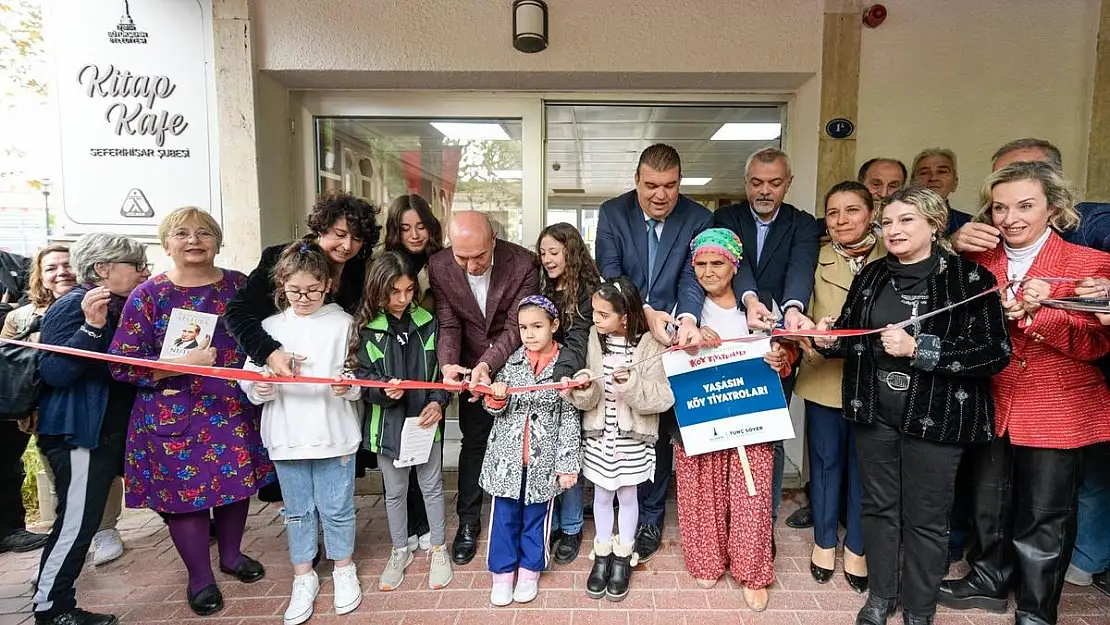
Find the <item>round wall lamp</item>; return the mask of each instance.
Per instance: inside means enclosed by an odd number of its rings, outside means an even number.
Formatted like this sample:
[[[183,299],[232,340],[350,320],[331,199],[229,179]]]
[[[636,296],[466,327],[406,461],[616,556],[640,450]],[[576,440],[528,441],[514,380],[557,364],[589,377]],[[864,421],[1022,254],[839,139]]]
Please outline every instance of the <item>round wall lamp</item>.
[[[526,53],[535,53],[544,50],[548,45],[548,15],[547,4],[542,0],[513,0],[513,47],[519,51]]]

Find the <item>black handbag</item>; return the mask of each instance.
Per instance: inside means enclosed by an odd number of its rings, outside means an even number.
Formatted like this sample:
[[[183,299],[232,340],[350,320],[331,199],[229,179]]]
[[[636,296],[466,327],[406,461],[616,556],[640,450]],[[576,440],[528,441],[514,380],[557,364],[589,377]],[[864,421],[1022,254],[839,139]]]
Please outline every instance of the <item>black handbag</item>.
[[[35,410],[42,393],[42,383],[39,371],[39,362],[41,355],[41,350],[0,341],[0,420],[19,420],[29,417]],[[21,334],[14,338],[24,340],[39,329],[41,318],[36,316]]]

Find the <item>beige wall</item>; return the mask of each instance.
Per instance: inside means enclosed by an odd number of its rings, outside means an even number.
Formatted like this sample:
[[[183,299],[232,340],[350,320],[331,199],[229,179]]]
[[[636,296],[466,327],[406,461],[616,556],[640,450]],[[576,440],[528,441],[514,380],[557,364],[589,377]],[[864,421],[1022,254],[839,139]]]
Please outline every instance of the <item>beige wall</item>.
[[[251,4],[256,38],[256,59],[261,69],[283,73],[285,84],[330,87],[545,89],[616,89],[632,87],[658,89],[728,89],[766,87],[793,88],[818,71],[821,57],[822,4],[815,0],[703,0],[685,3],[644,2],[637,0],[550,0],[550,47],[540,54],[526,55],[511,48],[511,3],[486,0],[371,0],[363,2],[344,0],[263,0]]]
[[[288,92],[285,87],[265,74],[258,74],[255,79],[256,99],[256,137],[260,212],[265,216],[260,225],[261,243],[263,247],[292,240],[295,236],[297,223],[301,221],[308,207],[298,207],[294,200],[294,150],[296,146],[293,140]]]
[[[997,147],[1012,139],[1030,135],[1047,139],[1061,147],[1067,172],[1080,185],[1085,166],[1099,8],[1098,0],[975,0],[887,0],[889,16],[881,28],[864,29],[861,50],[857,159],[861,162],[872,156],[883,155],[903,159],[907,166],[921,147],[938,146],[952,148],[959,157],[960,184],[952,204],[969,212],[976,206],[979,186],[990,168],[989,158]]]

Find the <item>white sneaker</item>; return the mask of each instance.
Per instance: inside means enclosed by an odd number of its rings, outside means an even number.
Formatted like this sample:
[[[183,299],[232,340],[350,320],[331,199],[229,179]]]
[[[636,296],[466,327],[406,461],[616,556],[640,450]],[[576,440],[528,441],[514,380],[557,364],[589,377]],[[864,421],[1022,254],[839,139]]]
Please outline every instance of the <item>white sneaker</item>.
[[[124,546],[119,531],[115,528],[98,531],[93,538],[93,564],[98,565],[105,564],[121,557],[124,551]]]
[[[453,578],[453,568],[448,556],[447,546],[443,545],[430,549],[429,587],[436,590],[441,589],[447,586]]]
[[[418,549],[425,552],[431,551],[431,534],[429,532],[419,536],[413,534],[407,538],[407,546],[409,551],[415,553]]]
[[[522,568],[518,570],[516,587],[512,595],[512,600],[516,603],[528,603],[536,599],[538,592],[538,584],[540,573]]]
[[[337,567],[333,570],[334,598],[334,603],[336,614],[341,615],[354,611],[360,604],[362,599],[362,593],[355,564],[351,564],[344,567]]]
[[[507,606],[513,604],[513,573],[505,574],[494,574],[490,598],[492,605],[499,607]]]
[[[299,625],[310,619],[313,614],[314,602],[319,590],[319,580],[315,571],[311,571],[304,575],[294,576],[290,602],[284,616],[284,625]]]
[[[406,568],[413,561],[414,557],[412,551],[404,550],[392,549],[390,557],[380,577],[379,584],[380,591],[391,591],[397,588],[403,582]]]

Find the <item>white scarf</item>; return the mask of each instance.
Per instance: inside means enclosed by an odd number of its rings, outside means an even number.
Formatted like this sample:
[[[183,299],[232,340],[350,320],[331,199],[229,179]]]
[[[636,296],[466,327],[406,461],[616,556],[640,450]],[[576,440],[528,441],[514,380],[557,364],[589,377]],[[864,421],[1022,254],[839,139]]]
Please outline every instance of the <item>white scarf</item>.
[[[1051,229],[1047,229],[1031,246],[1015,249],[1004,243],[1003,244],[1008,261],[1008,267],[1007,274],[1010,280],[1019,281],[1024,279],[1037,256],[1051,235]],[[1011,295],[1016,295],[1017,284],[1010,286]]]

